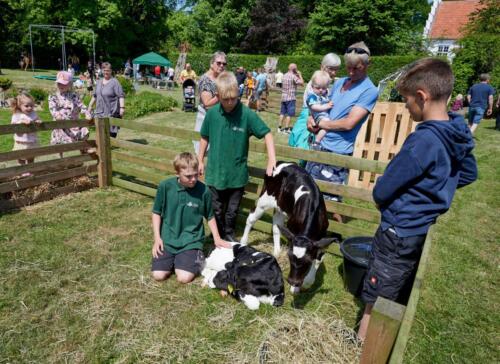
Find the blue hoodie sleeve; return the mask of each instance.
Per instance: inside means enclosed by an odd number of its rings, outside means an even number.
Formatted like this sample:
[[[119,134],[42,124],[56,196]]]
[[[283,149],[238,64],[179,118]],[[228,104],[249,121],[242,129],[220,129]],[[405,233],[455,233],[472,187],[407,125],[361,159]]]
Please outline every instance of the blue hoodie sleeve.
[[[460,171],[458,183],[457,187],[460,188],[465,186],[473,182],[477,179],[477,166],[476,161],[474,155],[470,153],[462,160],[462,167]]]
[[[399,191],[410,182],[421,176],[424,170],[415,156],[411,147],[403,147],[390,163],[382,176],[378,178],[373,193],[373,197],[377,205],[383,206],[391,202],[399,195]]]

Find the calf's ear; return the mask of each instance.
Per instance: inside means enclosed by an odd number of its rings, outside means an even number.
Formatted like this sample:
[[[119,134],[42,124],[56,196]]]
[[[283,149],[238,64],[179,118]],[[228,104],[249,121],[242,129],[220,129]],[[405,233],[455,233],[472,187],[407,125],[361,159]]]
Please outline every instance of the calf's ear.
[[[288,239],[290,243],[293,241],[294,235],[289,229],[285,226],[278,225],[278,227],[281,233]]]
[[[324,238],[320,240],[314,242],[314,245],[318,248],[324,248],[335,242],[337,242],[339,241],[335,238]]]

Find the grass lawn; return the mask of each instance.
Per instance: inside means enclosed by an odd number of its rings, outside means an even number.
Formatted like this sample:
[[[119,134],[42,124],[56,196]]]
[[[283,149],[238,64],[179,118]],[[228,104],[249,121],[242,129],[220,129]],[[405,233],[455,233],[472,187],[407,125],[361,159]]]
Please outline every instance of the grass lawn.
[[[103,190],[96,189],[60,198],[0,216],[0,362],[117,362],[258,363],[262,347],[276,347],[290,356],[270,356],[270,362],[355,362],[359,348],[348,340],[343,343],[345,356],[312,356],[320,350],[322,354],[339,342],[331,328],[338,327],[339,318],[350,328],[356,327],[360,305],[343,288],[339,270],[343,261],[338,257],[328,254],[318,276],[318,282],[310,291],[294,298],[287,294],[284,308],[263,306],[256,312],[251,312],[230,298],[222,299],[216,291],[201,287],[199,278],[191,285],[179,285],[173,280],[156,284],[149,277],[152,238],[150,222],[151,199],[116,187]],[[492,130],[493,120],[486,120],[478,128],[476,154],[480,176],[476,183],[458,191],[451,210],[438,221],[431,256],[405,360],[410,363],[486,363],[499,361],[499,302],[496,290],[498,283],[500,226],[496,225],[500,211],[499,195],[500,133]],[[142,139],[146,144],[180,150],[191,150],[190,142],[139,133],[123,129],[119,136],[124,139]],[[176,111],[145,116],[138,121],[189,128],[193,128],[195,114]],[[250,239],[261,250],[272,251],[271,237],[253,230]],[[278,116],[262,112],[262,117],[275,131]],[[0,136],[0,152],[10,150],[6,136]],[[289,271],[286,255],[283,251],[279,260],[285,274]],[[10,123],[10,113],[0,110],[0,124]],[[294,334],[308,350],[304,350],[286,338]],[[261,165],[264,161],[261,155],[251,155],[251,163]],[[285,145],[286,136],[274,133],[276,142]],[[180,98],[178,91],[159,91]],[[317,348],[318,342],[325,342],[327,347]]]

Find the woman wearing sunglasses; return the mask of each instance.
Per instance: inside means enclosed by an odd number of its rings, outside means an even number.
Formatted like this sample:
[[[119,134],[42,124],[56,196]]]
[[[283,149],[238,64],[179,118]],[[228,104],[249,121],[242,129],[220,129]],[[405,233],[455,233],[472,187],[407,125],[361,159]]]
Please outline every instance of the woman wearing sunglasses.
[[[227,65],[226,56],[224,52],[217,51],[213,55],[210,62],[210,67],[208,71],[200,77],[198,86],[200,97],[196,119],[195,128],[194,130],[199,132],[203,123],[207,110],[219,102],[216,91],[215,79],[224,71]],[[198,154],[199,146],[199,141],[193,141],[196,154]]]
[[[358,42],[348,47],[344,56],[348,76],[341,78],[335,82],[330,92],[330,99],[334,105],[329,114],[329,119],[321,119],[319,123],[315,125],[314,118],[308,117],[308,129],[315,134],[321,129],[328,131],[318,146],[312,149],[346,155],[352,155],[355,140],[363,122],[365,122],[376,103],[378,96],[378,90],[369,78],[367,74],[370,52],[368,48],[364,42]],[[346,184],[349,170],[346,168],[308,161],[306,168],[313,178],[338,184]],[[325,200],[337,201],[341,202],[340,196],[324,194]],[[342,220],[337,215],[336,220]]]

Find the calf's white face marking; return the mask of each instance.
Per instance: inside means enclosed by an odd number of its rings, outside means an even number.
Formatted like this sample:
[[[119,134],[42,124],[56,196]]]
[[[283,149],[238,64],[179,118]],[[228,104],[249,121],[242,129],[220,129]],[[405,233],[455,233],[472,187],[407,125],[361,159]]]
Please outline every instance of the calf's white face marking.
[[[303,185],[302,185],[295,191],[294,196],[295,200],[295,204],[303,195],[308,194],[311,192],[307,190],[305,190]]]
[[[294,256],[295,256],[299,259],[300,259],[304,256],[306,252],[306,248],[304,247],[298,247],[294,246],[293,248],[293,252]]]
[[[281,163],[283,164],[278,165],[274,171],[273,172],[273,177],[277,176],[282,170],[282,169],[291,165],[293,164],[291,163]]]

